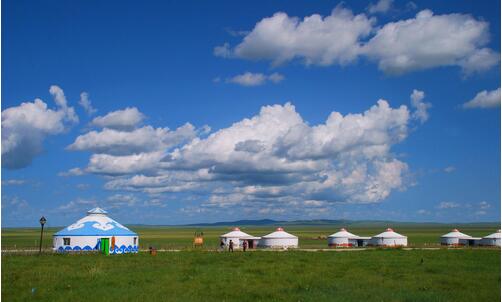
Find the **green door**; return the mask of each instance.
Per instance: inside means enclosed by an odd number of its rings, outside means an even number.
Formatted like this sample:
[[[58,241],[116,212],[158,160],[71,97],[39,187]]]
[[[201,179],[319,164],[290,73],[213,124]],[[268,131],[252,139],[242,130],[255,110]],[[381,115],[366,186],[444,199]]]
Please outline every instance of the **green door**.
[[[109,255],[109,238],[101,238],[101,252],[106,255]]]

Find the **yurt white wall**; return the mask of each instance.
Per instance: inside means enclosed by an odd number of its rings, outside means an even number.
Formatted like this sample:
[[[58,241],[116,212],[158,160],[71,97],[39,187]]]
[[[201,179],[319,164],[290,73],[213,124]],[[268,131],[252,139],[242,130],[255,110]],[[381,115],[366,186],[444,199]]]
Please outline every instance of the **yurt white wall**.
[[[388,228],[386,231],[380,234],[373,236],[370,240],[369,244],[375,246],[385,246],[392,247],[403,246],[407,246],[408,240],[407,242],[407,237],[397,233],[392,230],[393,229]]]
[[[499,238],[482,238],[480,242],[480,245],[485,246],[501,246],[501,239]]]
[[[298,237],[295,236],[286,232],[281,228],[277,228],[275,232],[269,234],[262,237],[259,242],[259,247],[270,248],[298,248]]]

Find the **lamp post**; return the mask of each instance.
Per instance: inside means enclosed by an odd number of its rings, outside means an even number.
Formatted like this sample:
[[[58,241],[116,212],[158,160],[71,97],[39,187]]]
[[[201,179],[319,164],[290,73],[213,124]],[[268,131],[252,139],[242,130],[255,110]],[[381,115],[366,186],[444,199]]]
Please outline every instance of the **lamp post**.
[[[46,222],[46,218],[43,216],[42,216],[39,221],[41,225],[40,243],[39,248],[39,254],[41,254],[42,245],[43,233],[44,225]]]

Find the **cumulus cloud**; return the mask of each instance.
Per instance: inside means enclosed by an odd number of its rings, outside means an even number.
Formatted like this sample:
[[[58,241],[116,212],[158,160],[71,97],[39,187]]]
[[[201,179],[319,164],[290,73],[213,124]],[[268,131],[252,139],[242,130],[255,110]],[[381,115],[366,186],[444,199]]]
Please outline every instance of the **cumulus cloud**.
[[[245,73],[229,78],[225,81],[228,83],[233,83],[238,84],[244,86],[259,86],[264,84],[267,82],[277,83],[281,82],[284,78],[284,76],[278,73],[274,73],[267,75],[261,73],[257,73],[245,72]]]
[[[88,93],[84,92],[83,91],[80,95],[79,105],[85,110],[88,115],[91,115],[98,111],[94,108],[91,103]]]
[[[407,188],[408,166],[393,155],[392,147],[407,138],[411,124],[415,122],[414,115],[405,105],[394,108],[385,100],[378,100],[375,105],[362,113],[342,114],[335,111],[329,114],[323,123],[312,125],[303,119],[293,104],[263,106],[256,115],[238,121],[230,126],[204,136],[192,127],[183,126],[174,131],[146,126],[127,130],[104,129],[83,134],[68,148],[72,150],[92,152],[88,165],[82,171],[106,176],[105,188],[109,190],[139,192],[154,196],[161,194],[184,194],[185,198],[203,198],[202,207],[213,208],[246,206],[250,209],[256,207],[274,210],[287,206],[311,209],[312,215],[318,215],[322,209],[333,203],[374,203],[382,201],[394,191]],[[174,136],[178,132],[186,134]]]
[[[480,92],[471,100],[463,104],[463,109],[469,109],[480,108],[484,109],[500,107],[501,101],[501,89],[500,88],[490,91],[484,90]]]
[[[374,4],[372,3],[369,5],[367,9],[368,13],[372,14],[381,13],[385,13],[392,9],[393,0],[379,0],[378,2]]]
[[[364,37],[368,36],[372,29],[374,19],[368,18],[363,14],[353,15],[351,11],[341,7],[336,7],[330,15],[324,18],[317,14],[306,17],[302,20],[296,17],[291,17],[280,11],[271,17],[265,18],[258,22],[250,33],[244,37],[243,41],[233,49],[227,43],[214,49],[215,55],[223,57],[235,57],[254,60],[264,59],[272,61],[275,66],[297,58],[303,59],[305,64],[330,65],[334,63],[345,64],[354,60],[360,51],[359,40]]]
[[[500,60],[500,54],[485,46],[489,43],[489,24],[466,14],[451,14],[435,15],[429,10],[422,10],[413,18],[391,22],[377,27],[375,19],[362,14],[355,15],[348,9],[337,6],[327,18],[316,14],[300,19],[280,12],[258,21],[252,31],[244,37],[242,41],[233,48],[227,43],[214,49],[214,55],[226,58],[237,58],[253,60],[269,60],[275,66],[297,59],[301,60],[307,65],[315,65],[326,66],[335,64],[344,65],[355,61],[358,57],[362,56],[374,61],[378,64],[379,69],[388,74],[398,74],[444,66],[459,66],[466,75],[476,72],[482,72],[498,64]],[[393,1],[381,0],[375,5],[370,6],[372,12],[383,12],[389,10]]]
[[[2,111],[2,167],[10,169],[18,169],[23,168],[31,164],[33,158],[43,151],[43,142],[47,136],[61,134],[73,124],[78,122],[78,117],[75,113],[74,108],[68,106],[63,90],[57,86],[50,86],[50,93],[54,98],[58,109],[50,109],[46,103],[40,99],[36,99],[32,102],[25,102],[18,106],[8,108]]]
[[[410,97],[411,99],[411,104],[414,109],[415,107],[415,110],[412,115],[412,117],[418,120],[422,123],[423,123],[428,120],[429,117],[428,110],[432,105],[430,103],[422,102],[425,97],[425,93],[422,91],[414,89]]]
[[[388,23],[378,30],[375,35],[364,47],[364,53],[377,61],[380,69],[387,73],[396,74],[442,66],[461,66],[466,73],[483,70],[496,64],[499,60],[499,54],[482,47],[489,42],[489,26],[487,22],[475,20],[472,16],[460,14],[435,15],[429,9],[418,12],[415,18]],[[478,66],[470,63],[470,60],[474,60],[477,56],[481,56],[490,64]]]
[[[120,130],[129,130],[134,128],[140,124],[144,120],[145,116],[135,107],[129,107],[122,110],[111,112],[104,116],[100,116],[93,119],[91,125],[102,128],[106,128]]]
[[[159,150],[167,149],[192,139],[196,137],[196,132],[195,127],[188,123],[171,132],[168,128],[154,128],[150,126],[146,126],[129,131],[122,131],[106,128],[99,131],[92,131],[77,137],[74,143],[67,147],[68,150],[77,151],[90,151],[94,153],[102,153],[114,155],[127,155],[144,152],[151,152]]]

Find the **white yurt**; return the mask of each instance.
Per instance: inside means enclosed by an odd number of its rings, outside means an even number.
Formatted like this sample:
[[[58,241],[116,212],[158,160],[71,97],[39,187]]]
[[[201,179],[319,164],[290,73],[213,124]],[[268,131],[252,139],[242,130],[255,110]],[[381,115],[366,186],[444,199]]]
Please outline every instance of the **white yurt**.
[[[220,240],[222,240],[226,247],[227,246],[229,245],[230,241],[232,241],[234,245],[232,246],[236,249],[241,248],[244,241],[247,241],[248,245],[248,248],[256,248],[257,245],[260,238],[261,237],[257,237],[253,236],[241,231],[238,227],[235,227],[231,232],[224,234],[220,236]]]
[[[441,245],[456,246],[461,245],[460,243],[460,239],[467,239],[472,238],[472,237],[463,233],[461,233],[458,229],[454,229],[450,232],[446,234],[445,234],[440,237],[440,241]]]
[[[328,246],[333,247],[344,247],[363,246],[367,246],[370,237],[361,237],[348,232],[345,228],[341,228],[339,231],[329,236],[328,237]]]
[[[285,232],[283,228],[279,227],[276,231],[262,237],[259,243],[259,247],[272,248],[284,248],[282,249],[291,248],[298,248],[298,237],[291,234]]]
[[[76,222],[54,234],[53,237],[53,250],[59,252],[82,251],[100,251],[106,254],[117,254],[134,252],[138,252],[139,239],[138,235],[126,227],[107,216],[107,212],[100,208],[95,208],[88,211],[86,216]]]
[[[496,231],[498,232],[489,235],[482,238],[480,242],[480,245],[487,246],[501,246],[501,230]]]
[[[392,229],[387,227],[386,231],[374,236],[370,239],[370,245],[377,246],[386,246],[390,247],[403,246],[407,246],[407,237],[397,233]]]

